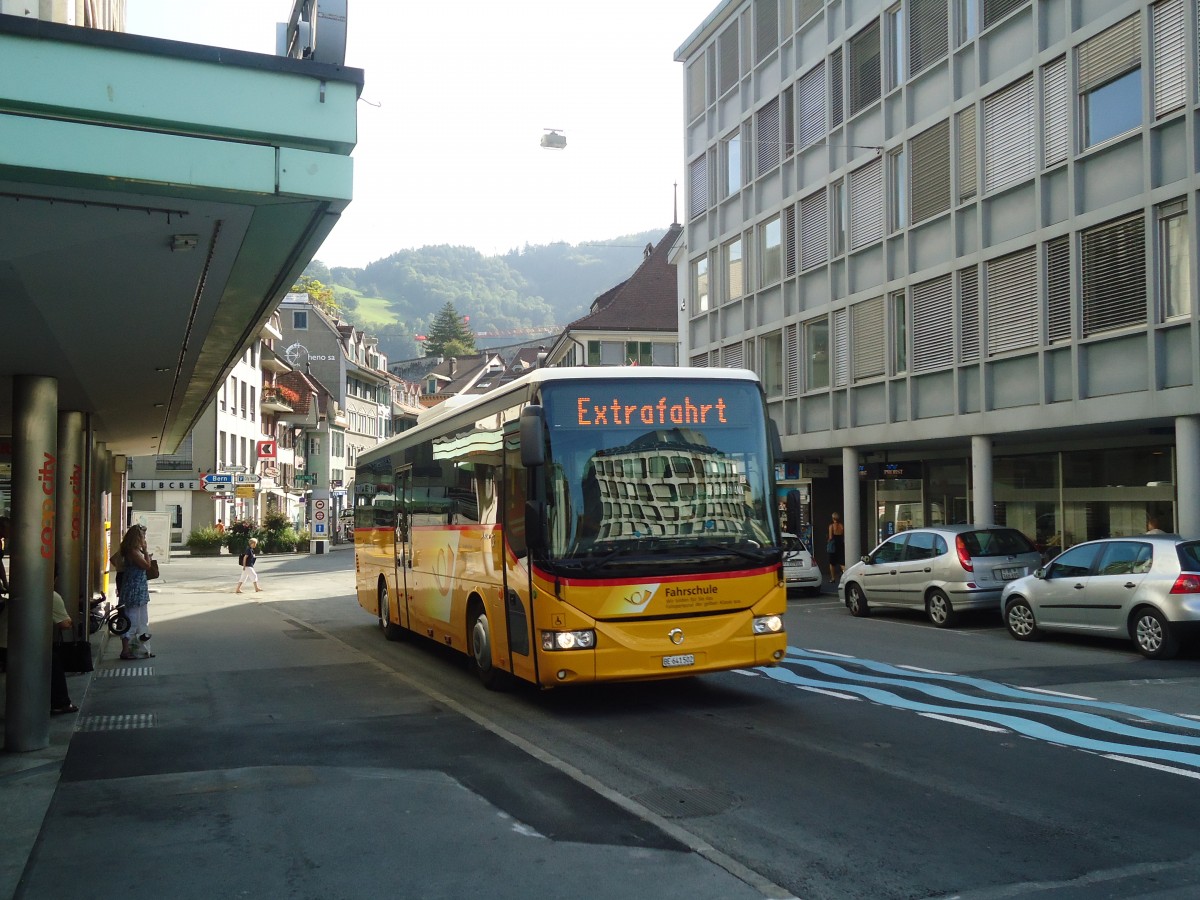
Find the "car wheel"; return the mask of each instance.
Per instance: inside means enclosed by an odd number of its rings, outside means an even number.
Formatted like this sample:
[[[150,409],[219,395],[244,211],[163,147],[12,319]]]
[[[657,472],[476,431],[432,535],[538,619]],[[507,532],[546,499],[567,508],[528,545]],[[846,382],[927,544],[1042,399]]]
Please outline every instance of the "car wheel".
[[[390,621],[390,597],[386,583],[380,583],[378,591],[378,619],[380,628],[386,639],[390,641],[398,641],[402,639],[404,633],[402,627]]]
[[[939,589],[933,589],[929,594],[926,601],[926,609],[929,619],[936,627],[943,628],[951,626],[956,619],[956,615],[948,596]]]
[[[1132,635],[1142,656],[1154,659],[1168,659],[1175,656],[1179,648],[1179,642],[1169,623],[1161,613],[1152,608],[1145,608],[1138,611],[1135,615]]]
[[[865,617],[869,615],[869,609],[866,597],[859,585],[851,581],[846,588],[846,605],[852,616],[859,617]]]
[[[1021,597],[1016,597],[1006,608],[1004,619],[1009,632],[1015,639],[1023,641],[1031,641],[1039,639],[1041,635],[1032,609],[1027,601]]]

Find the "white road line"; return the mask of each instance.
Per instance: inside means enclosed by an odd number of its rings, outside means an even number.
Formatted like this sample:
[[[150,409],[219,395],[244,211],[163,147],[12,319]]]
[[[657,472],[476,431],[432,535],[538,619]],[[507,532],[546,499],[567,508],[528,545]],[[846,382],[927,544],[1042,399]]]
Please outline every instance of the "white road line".
[[[972,720],[932,713],[925,712],[917,713],[924,717],[938,720],[953,724],[963,725],[981,730],[992,732],[1004,733],[1009,730],[1002,727],[994,726]]]

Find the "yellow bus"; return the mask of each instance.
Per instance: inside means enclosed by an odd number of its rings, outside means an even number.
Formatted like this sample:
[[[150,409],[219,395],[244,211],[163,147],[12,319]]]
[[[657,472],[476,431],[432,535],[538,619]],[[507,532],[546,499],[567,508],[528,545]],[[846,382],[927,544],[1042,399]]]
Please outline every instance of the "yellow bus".
[[[457,398],[425,412],[414,428],[358,456],[355,478],[355,563],[358,600],[392,641],[412,632],[463,652],[487,687],[511,677],[545,687],[592,681],[657,679],[779,663],[785,652],[786,587],[781,570],[781,539],[773,485],[779,442],[754,373],[738,369],[639,367],[538,369],[483,394]]]

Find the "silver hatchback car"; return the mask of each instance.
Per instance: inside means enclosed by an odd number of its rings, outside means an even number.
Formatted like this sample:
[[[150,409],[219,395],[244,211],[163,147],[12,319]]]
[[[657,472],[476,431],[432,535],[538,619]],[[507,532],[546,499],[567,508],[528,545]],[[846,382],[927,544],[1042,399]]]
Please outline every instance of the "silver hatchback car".
[[[1043,557],[1026,536],[1016,529],[997,526],[952,525],[912,529],[891,537],[845,571],[838,584],[839,595],[853,616],[866,616],[873,605],[924,610],[933,624],[941,628],[952,625],[959,610],[999,608],[1002,588],[1009,582],[1033,572],[1043,563]]]
[[[1200,541],[1185,540],[1176,535],[1150,534],[1090,541],[1068,549],[1032,575],[1007,585],[1002,594],[1003,619],[1014,639],[1035,640],[1045,632],[1058,631],[1132,639],[1144,657],[1166,659],[1176,655],[1182,642],[1200,633]]]

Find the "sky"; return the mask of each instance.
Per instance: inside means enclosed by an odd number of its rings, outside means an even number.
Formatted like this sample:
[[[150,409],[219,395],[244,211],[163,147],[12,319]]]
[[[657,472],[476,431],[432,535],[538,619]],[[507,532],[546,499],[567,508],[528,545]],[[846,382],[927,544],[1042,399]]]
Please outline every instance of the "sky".
[[[364,70],[365,85],[358,106],[358,142],[354,154],[354,199],[315,258],[330,266],[360,267],[403,249],[442,244],[471,246],[488,255],[559,240],[574,244],[667,227],[684,207],[683,68],[673,55],[721,0],[456,0],[348,0],[346,64]],[[287,19],[292,0],[127,0],[127,30],[132,33],[271,54],[275,53],[275,23]],[[539,138],[551,127],[566,135],[566,149],[542,149]]]

